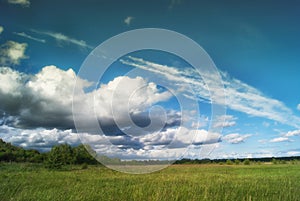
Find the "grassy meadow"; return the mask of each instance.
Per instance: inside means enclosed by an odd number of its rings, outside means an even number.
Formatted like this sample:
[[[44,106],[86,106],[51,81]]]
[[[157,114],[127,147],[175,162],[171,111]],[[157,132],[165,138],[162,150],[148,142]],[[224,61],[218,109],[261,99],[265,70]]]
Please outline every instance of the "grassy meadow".
[[[300,165],[294,164],[285,164],[237,165],[221,165],[217,164],[205,165],[173,165],[161,171],[149,174],[135,175],[122,173],[111,170],[101,166],[88,166],[87,170],[79,166],[72,166],[65,170],[49,170],[38,164],[18,164],[0,163],[0,201],[36,201],[40,200],[57,201],[75,201],[79,200],[104,201],[122,201],[126,200],[135,201],[145,201],[149,200],[158,201],[170,200],[171,201],[183,201],[187,200],[191,201],[208,200],[216,201],[221,200],[243,201],[244,200],[269,200],[271,201],[282,200],[295,201],[300,200]]]

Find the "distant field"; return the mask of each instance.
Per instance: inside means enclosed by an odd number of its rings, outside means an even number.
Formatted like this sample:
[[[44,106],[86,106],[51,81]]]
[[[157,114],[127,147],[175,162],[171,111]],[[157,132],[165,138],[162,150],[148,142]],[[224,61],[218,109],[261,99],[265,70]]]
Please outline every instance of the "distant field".
[[[252,200],[268,200],[272,201],[279,200],[295,201],[300,200],[300,166],[290,164],[268,165],[173,165],[161,171],[149,174],[141,175],[133,175],[116,172],[103,167],[91,166],[87,169],[81,170],[79,165],[72,168],[74,170],[58,171],[50,171],[39,165],[25,164],[0,164],[0,201],[6,201],[13,200],[36,201],[40,200],[59,201],[93,200],[98,201],[107,201],[112,200],[116,201],[133,200],[142,201],[149,200],[162,201],[166,200],[175,201],[183,201],[187,200],[191,201],[208,200],[216,201],[220,200],[224,201],[231,200],[235,201]]]

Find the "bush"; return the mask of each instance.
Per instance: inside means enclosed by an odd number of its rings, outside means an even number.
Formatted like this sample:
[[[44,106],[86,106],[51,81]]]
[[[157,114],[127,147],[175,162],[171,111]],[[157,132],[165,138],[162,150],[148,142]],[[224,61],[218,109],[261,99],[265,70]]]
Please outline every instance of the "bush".
[[[278,164],[278,161],[274,158],[273,157],[271,162],[274,164]]]
[[[279,163],[282,164],[286,164],[288,163],[284,160],[280,160]]]
[[[245,164],[243,165],[250,165],[250,160],[249,159],[245,159],[243,163]]]
[[[290,162],[293,164],[298,164],[298,160],[294,159]]]
[[[88,166],[85,162],[83,165],[82,163],[81,169],[88,169]]]
[[[227,165],[232,165],[234,163],[229,159],[227,159],[226,162]]]

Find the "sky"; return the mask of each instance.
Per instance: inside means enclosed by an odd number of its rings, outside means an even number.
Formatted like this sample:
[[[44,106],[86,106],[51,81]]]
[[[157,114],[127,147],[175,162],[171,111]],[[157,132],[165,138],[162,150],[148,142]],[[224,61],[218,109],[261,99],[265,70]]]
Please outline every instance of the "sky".
[[[186,157],[191,158],[231,158],[293,156],[300,156],[300,65],[300,27],[298,22],[300,3],[294,0],[286,1],[271,0],[259,1],[203,1],[181,0],[139,1],[99,1],[93,0],[77,1],[1,0],[0,5],[0,138],[15,145],[47,152],[56,144],[67,143],[75,146],[81,143],[87,143],[99,153],[123,159],[173,159]],[[217,70],[218,74],[201,74],[186,59],[174,54],[157,50],[142,50],[122,55],[115,60],[98,80],[89,80],[83,72],[88,56],[96,53],[104,57],[96,48],[108,39],[124,32],[143,28],[155,28],[166,29],[183,34],[200,45],[209,55]],[[212,85],[221,80],[225,100]],[[106,67],[98,63],[92,73],[97,74]],[[214,107],[225,108],[226,112],[212,113]]]

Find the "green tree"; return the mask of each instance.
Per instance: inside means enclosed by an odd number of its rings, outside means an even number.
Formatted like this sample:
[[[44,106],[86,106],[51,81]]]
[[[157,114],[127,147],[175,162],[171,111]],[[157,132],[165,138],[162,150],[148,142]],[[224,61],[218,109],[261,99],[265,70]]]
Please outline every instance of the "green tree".
[[[46,155],[48,155],[47,159],[46,166],[51,169],[60,169],[64,167],[65,165],[74,164],[75,159],[74,157],[73,150],[71,146],[67,144],[61,144],[53,147],[49,153]]]
[[[96,153],[87,145],[82,145],[82,144],[78,146],[74,148],[73,147],[73,151],[75,159],[75,163],[78,164],[97,164],[97,160],[90,154],[93,154],[95,156]]]

